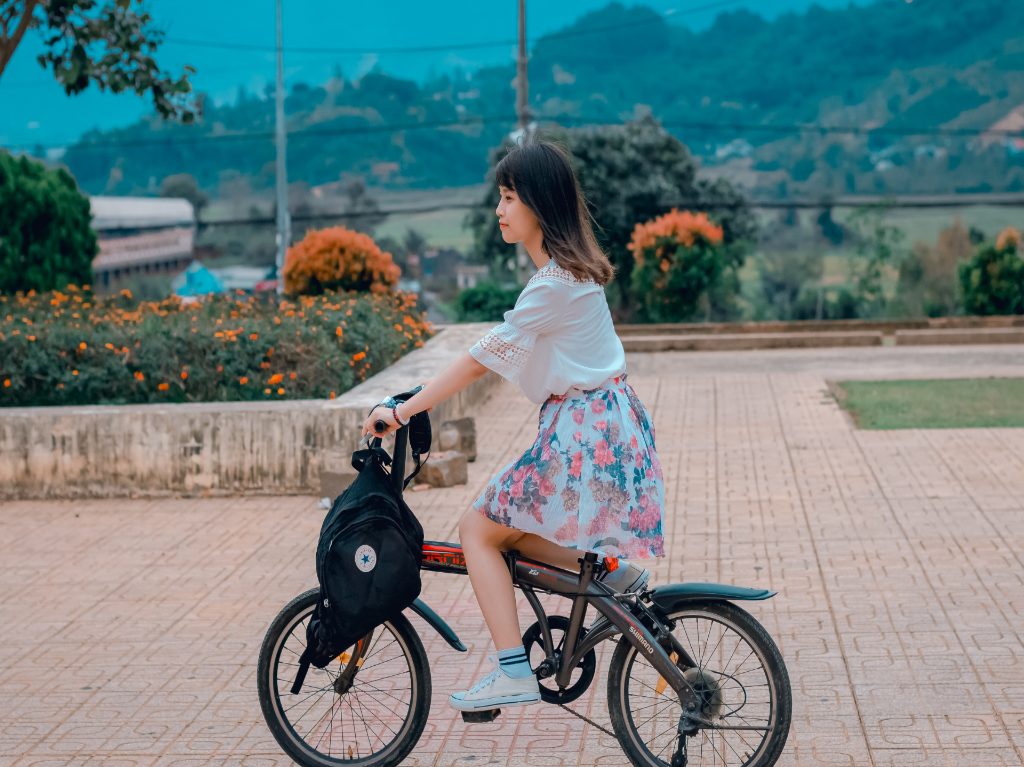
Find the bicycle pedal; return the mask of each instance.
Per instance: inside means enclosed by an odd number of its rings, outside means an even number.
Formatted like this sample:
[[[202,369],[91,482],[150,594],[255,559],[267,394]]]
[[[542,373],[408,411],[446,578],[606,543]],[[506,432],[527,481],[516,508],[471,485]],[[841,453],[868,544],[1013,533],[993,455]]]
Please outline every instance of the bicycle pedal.
[[[499,716],[501,711],[499,708],[479,711],[461,711],[463,720],[468,723],[485,723],[493,721]]]

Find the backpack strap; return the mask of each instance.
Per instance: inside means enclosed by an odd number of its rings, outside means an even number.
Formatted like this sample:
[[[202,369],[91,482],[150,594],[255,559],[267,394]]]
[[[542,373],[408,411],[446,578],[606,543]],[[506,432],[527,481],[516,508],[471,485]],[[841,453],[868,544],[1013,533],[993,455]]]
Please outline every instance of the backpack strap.
[[[299,694],[311,663],[309,656],[308,646],[299,658],[299,667],[290,692],[294,695]]]

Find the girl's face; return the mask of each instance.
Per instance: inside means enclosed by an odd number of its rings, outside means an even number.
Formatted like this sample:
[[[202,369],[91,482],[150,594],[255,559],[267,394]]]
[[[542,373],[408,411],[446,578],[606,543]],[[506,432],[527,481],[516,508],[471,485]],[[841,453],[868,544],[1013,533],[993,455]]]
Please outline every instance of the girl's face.
[[[499,224],[503,240],[507,243],[512,244],[521,242],[531,239],[540,232],[540,224],[534,212],[520,200],[514,191],[504,186],[499,186],[499,201],[495,212],[499,219]]]

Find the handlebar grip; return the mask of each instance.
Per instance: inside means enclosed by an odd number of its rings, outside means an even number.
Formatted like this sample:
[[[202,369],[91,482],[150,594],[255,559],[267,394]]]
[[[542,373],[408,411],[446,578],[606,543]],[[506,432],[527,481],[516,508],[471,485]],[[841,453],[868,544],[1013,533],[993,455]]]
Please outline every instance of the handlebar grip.
[[[375,433],[382,434],[387,431],[388,425],[386,422],[381,419],[376,419],[373,425]]]

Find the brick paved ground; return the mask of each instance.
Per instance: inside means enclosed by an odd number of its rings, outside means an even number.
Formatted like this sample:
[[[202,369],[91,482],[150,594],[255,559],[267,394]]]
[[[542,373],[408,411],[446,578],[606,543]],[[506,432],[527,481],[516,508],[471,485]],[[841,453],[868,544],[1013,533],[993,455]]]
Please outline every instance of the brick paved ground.
[[[824,378],[834,376],[1021,374],[1024,346],[945,349],[802,350],[791,352],[634,355],[630,358],[631,382],[654,414],[659,448],[667,476],[669,556],[657,566],[656,580],[712,580],[777,589],[779,597],[749,607],[777,639],[788,662],[794,689],[794,725],[782,765],[1021,765],[1024,750],[1024,429],[857,432],[826,394]],[[0,510],[0,765],[287,765],[262,721],[255,691],[255,658],[265,628],[284,602],[313,583],[312,552],[322,515],[314,498],[7,503]],[[472,652],[459,656],[430,634],[423,634],[433,666],[434,701],[426,732],[409,765],[620,765],[625,761],[614,741],[559,710],[543,705],[507,711],[494,724],[467,726],[445,704],[446,695],[478,678],[488,644],[466,578],[428,574],[424,598],[452,623]],[[494,472],[532,441],[536,420],[534,407],[506,386],[479,415],[480,459],[471,465],[469,486],[411,495],[430,538],[453,539],[457,517]],[[577,707],[607,725],[603,671]]]

